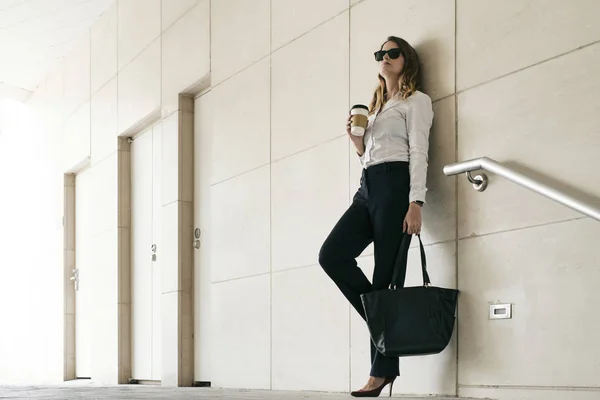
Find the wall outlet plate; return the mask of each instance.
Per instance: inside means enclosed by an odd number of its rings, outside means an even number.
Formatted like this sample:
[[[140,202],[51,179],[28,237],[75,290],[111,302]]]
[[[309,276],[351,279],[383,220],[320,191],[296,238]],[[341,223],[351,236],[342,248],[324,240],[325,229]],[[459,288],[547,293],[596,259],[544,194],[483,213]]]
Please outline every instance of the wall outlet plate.
[[[512,319],[512,304],[493,304],[489,306],[489,320],[502,319]]]

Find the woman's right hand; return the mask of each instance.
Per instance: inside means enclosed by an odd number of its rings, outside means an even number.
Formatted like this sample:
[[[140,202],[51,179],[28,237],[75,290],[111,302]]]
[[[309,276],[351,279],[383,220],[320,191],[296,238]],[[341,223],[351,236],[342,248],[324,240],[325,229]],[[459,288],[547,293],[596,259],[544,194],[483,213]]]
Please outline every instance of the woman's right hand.
[[[365,149],[364,141],[364,137],[362,136],[356,136],[351,134],[351,121],[352,115],[348,115],[347,123],[346,128],[348,136],[355,146],[358,153],[361,155],[364,153]]]

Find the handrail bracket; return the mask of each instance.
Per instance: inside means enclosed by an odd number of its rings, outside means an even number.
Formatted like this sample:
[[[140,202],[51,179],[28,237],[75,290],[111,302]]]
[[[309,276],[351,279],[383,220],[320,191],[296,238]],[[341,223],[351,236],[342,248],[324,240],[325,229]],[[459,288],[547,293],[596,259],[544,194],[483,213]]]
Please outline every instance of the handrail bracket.
[[[466,175],[469,181],[472,185],[474,189],[480,192],[482,192],[486,190],[489,181],[487,175],[483,173],[479,174],[474,177],[472,176],[471,171],[466,171]]]

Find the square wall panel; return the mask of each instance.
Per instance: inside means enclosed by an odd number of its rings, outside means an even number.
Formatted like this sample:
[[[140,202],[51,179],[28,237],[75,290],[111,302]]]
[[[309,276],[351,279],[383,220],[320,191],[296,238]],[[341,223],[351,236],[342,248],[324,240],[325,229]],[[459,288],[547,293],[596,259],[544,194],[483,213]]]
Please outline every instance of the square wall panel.
[[[179,94],[184,92],[191,86],[210,73],[210,0],[204,0],[181,18],[163,33],[162,42],[162,103],[163,115],[171,113],[179,108]]]
[[[158,38],[161,32],[161,6],[162,0],[118,0],[118,67],[120,71],[143,52],[142,51]]]
[[[276,160],[323,143],[341,135],[345,135],[345,124],[348,113],[348,15],[344,13],[290,44],[272,54],[272,100],[271,104],[272,116],[272,158]]]
[[[118,53],[117,34],[118,23],[117,8],[116,0],[112,5],[91,28],[91,93],[94,94],[106,83],[117,74],[118,67],[117,62]]]
[[[156,140],[160,139],[160,167],[156,164],[157,169],[160,168],[161,179],[161,185],[160,202],[163,207],[173,203],[180,199],[179,195],[181,183],[179,178],[180,168],[180,151],[181,147],[180,138],[180,128],[181,112],[175,112],[153,127],[153,134]]]
[[[118,384],[118,313],[119,306],[116,302],[111,304],[99,304],[94,307],[92,323],[94,328],[90,332],[92,337],[91,352],[90,356],[92,373],[97,384],[112,385]]]
[[[214,113],[205,117],[212,119],[212,130],[206,133],[212,135],[212,173],[211,182],[216,183],[269,163],[270,137],[269,102],[270,98],[269,87],[269,61],[265,59],[256,64],[215,88],[211,92]]]
[[[455,98],[453,96],[438,101],[433,104],[434,120],[430,133],[429,146],[429,153],[426,202],[422,210],[423,225],[422,230],[422,240],[427,244],[444,242],[456,239],[456,177],[446,177],[443,173],[444,166],[455,162],[456,145]],[[411,245],[415,246],[417,241]]]
[[[164,293],[159,296],[160,308],[159,316],[161,320],[159,338],[158,340],[154,339],[154,347],[152,351],[158,353],[153,358],[153,363],[152,374],[158,375],[161,379],[161,384],[167,386],[177,386],[179,367],[178,356],[181,350],[179,349],[180,337],[180,320],[181,316],[180,312],[183,293],[175,290],[174,292]]]
[[[94,171],[92,186],[94,195],[91,201],[93,205],[92,223],[93,229],[91,235],[98,234],[118,228],[118,155],[115,151],[112,155],[92,167]]]
[[[600,39],[600,26],[597,22],[600,15],[600,2],[593,0],[582,0],[572,3],[559,0],[537,0],[522,2],[500,2],[492,0],[457,0],[457,82],[458,90],[462,90],[570,51]]]
[[[92,236],[94,232],[93,221],[93,201],[94,189],[92,184],[95,179],[95,168],[88,168],[76,174],[75,193],[75,241],[75,250],[78,250],[77,241],[78,237],[81,245],[86,244],[86,239]],[[80,255],[85,256],[85,252],[75,254],[78,256]]]
[[[459,241],[459,288],[461,292],[459,303],[459,381],[460,385],[531,387],[596,387],[600,371],[600,350],[590,344],[600,336],[600,321],[594,317],[598,306],[592,297],[600,283],[600,268],[598,270],[600,226],[597,221],[587,219],[565,222],[466,239]],[[489,320],[489,304],[512,303],[512,319]]]
[[[348,390],[349,370],[349,304],[320,266],[311,266],[273,274],[273,336],[272,340],[273,356],[273,390],[312,390],[341,392]]]
[[[64,118],[68,118],[87,101],[90,101],[90,85],[91,81],[90,70],[90,31],[87,31],[77,43],[73,50],[65,57],[64,62],[63,74],[64,90]]]
[[[348,139],[344,137],[319,146],[315,148],[272,164],[272,270],[280,270],[317,264],[320,247],[348,206]]]
[[[102,232],[94,236],[93,242],[97,245],[90,249],[93,264],[94,274],[94,285],[92,288],[93,298],[93,302],[96,307],[105,308],[109,306],[115,307],[114,312],[117,313],[116,306],[118,302],[118,229],[114,228]]]
[[[216,185],[211,187],[211,251],[212,281],[219,281],[270,272],[270,169],[268,165]]]
[[[432,105],[434,116],[429,138],[428,180],[445,176],[443,172],[443,167],[456,161],[456,118],[455,114],[456,108],[456,98],[452,96],[447,98],[436,101]]]
[[[53,130],[64,121],[64,78],[63,69],[64,65],[60,64],[53,70],[51,70],[35,92],[33,92],[27,102],[38,115],[41,121],[49,130]]]
[[[598,182],[600,166],[600,137],[598,130],[600,115],[597,111],[600,100],[600,82],[596,66],[600,64],[600,45],[595,45],[462,93],[458,98],[458,160],[465,160],[486,156],[496,160],[515,170],[580,199],[596,204],[600,193],[600,186],[591,183]],[[484,194],[474,191],[463,176],[459,181],[459,236],[464,237],[514,229],[575,218],[580,214],[493,174],[490,174],[490,183]]]
[[[210,3],[210,0],[169,0],[167,1],[162,1],[162,23],[161,23],[163,32],[168,29],[180,18],[187,13],[197,4],[201,1],[208,3]]]
[[[428,178],[428,202],[422,207],[422,227],[421,234],[423,242],[427,244],[442,243],[455,240],[456,236],[456,178],[452,177],[438,176],[433,178]],[[412,247],[416,247],[416,242],[412,242]]]
[[[274,0],[271,5],[272,19],[272,49],[275,50],[318,26],[320,24],[349,8],[348,0],[330,0],[326,1],[318,0]]]
[[[379,67],[373,55],[390,35],[401,37],[415,48],[420,58],[423,74],[423,91],[434,100],[450,95],[454,92],[455,4],[451,1],[425,0],[367,0],[351,9],[350,50],[351,104],[370,102],[375,88],[378,84]]]
[[[117,137],[118,127],[118,114],[117,116],[118,102],[117,91],[118,89],[116,76],[92,97],[91,106],[91,146],[92,164],[98,163],[109,155],[117,151],[118,147]]]
[[[259,276],[213,284],[211,295],[211,336],[214,340],[211,349],[211,379],[213,386],[218,387],[250,389],[270,389],[271,356],[270,292],[270,274]]]
[[[181,214],[179,201],[167,205],[163,205],[160,209],[160,231],[156,233],[157,249],[157,263],[153,264],[159,266],[160,281],[160,290],[162,294],[170,293],[182,290],[181,281],[180,263],[179,238],[180,233],[178,228],[181,220]]]
[[[64,128],[64,151],[63,166],[65,171],[70,170],[78,165],[90,157],[90,103],[86,101],[66,122]]]
[[[119,134],[121,134],[160,110],[161,98],[161,41],[157,40],[149,47],[120,73],[118,81],[118,100]]]
[[[270,50],[270,0],[220,0],[211,2],[211,80],[213,85],[230,77],[269,54]]]

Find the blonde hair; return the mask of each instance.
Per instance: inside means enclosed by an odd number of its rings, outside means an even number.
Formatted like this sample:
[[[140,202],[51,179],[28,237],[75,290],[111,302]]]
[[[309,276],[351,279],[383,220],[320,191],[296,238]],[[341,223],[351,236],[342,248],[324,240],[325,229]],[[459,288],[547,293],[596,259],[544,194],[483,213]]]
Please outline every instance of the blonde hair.
[[[382,45],[380,49],[383,49],[384,44],[390,41],[394,42],[401,49],[401,53],[404,58],[404,66],[399,78],[399,91],[398,95],[405,100],[418,90],[420,90],[421,84],[421,72],[419,59],[415,49],[407,42],[403,39],[391,35]],[[373,114],[388,102],[386,80],[380,74],[378,75],[379,85],[375,90],[369,108],[369,115]]]

